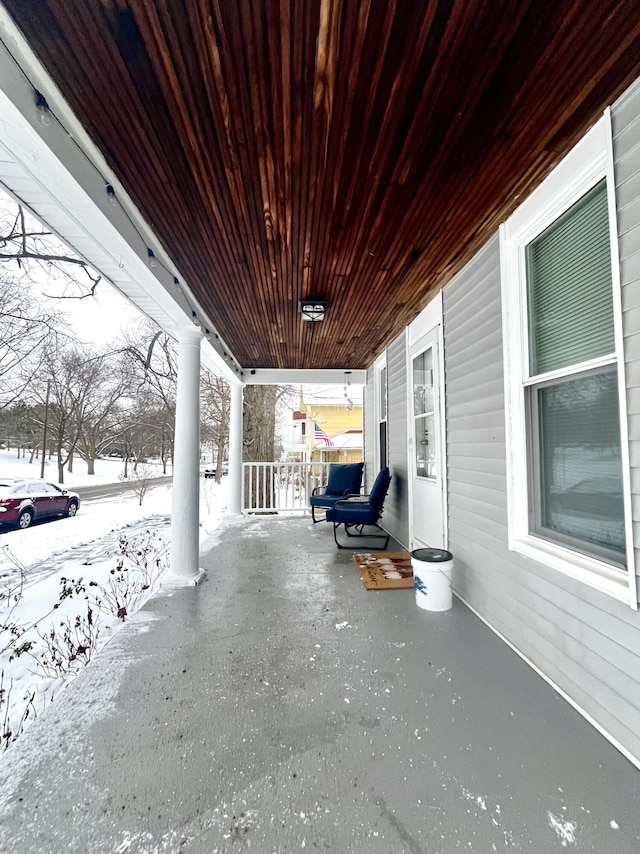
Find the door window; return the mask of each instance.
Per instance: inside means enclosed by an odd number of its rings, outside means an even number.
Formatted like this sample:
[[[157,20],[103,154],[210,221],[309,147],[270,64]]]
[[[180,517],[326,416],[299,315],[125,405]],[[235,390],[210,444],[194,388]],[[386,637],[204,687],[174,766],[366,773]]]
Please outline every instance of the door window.
[[[437,475],[437,467],[434,398],[433,373],[433,350],[431,346],[413,359],[413,402],[414,424],[415,476],[419,478],[435,479]]]

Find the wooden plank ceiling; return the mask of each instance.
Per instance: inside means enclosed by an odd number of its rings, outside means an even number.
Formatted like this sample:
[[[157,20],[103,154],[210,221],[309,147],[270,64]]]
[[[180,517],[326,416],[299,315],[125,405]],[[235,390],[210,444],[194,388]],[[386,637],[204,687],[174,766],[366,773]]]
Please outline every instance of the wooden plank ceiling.
[[[214,324],[244,367],[363,369],[479,247],[640,70],[640,3],[596,0],[183,0],[2,0],[157,235]],[[326,299],[330,305],[323,323],[302,323],[297,312],[299,298]]]

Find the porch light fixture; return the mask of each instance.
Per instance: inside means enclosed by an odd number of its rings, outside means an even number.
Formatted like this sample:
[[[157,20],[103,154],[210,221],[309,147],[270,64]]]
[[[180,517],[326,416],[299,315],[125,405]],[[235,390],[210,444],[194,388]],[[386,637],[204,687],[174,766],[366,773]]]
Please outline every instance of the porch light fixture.
[[[302,320],[315,322],[323,320],[328,306],[328,301],[308,299],[308,300],[299,300],[299,310]]]

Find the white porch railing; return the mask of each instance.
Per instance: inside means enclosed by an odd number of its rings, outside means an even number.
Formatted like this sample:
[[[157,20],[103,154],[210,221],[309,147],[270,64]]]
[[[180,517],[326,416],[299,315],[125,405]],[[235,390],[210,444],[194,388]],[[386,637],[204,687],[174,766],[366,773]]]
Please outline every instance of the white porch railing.
[[[309,511],[309,498],[314,487],[326,485],[330,463],[288,463],[266,462],[245,462],[243,466],[242,499],[242,509],[244,513],[277,512]]]

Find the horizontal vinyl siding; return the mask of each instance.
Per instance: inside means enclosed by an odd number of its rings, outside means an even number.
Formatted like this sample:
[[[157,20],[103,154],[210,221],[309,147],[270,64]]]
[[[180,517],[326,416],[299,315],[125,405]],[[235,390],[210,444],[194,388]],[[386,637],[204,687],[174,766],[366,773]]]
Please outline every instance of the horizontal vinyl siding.
[[[627,396],[629,441],[630,445],[634,544],[640,543],[640,81],[636,83],[621,97],[612,110],[614,164],[623,314],[623,326]],[[635,552],[636,574],[640,573],[640,551],[636,546]]]
[[[383,517],[383,525],[401,545],[407,547],[409,542],[408,466],[407,453],[408,430],[407,425],[407,385],[406,336],[404,332],[389,346],[387,353],[388,417],[388,461],[392,479]]]
[[[621,603],[551,569],[508,550],[505,429],[499,241],[496,235],[443,290],[446,396],[449,547],[454,555],[454,588],[484,619],[503,635],[633,755],[640,758],[640,623],[638,613]],[[638,463],[640,467],[640,438],[638,434]]]

